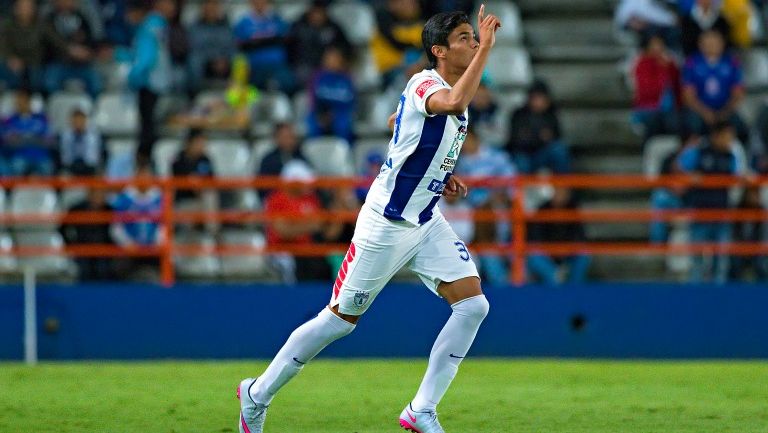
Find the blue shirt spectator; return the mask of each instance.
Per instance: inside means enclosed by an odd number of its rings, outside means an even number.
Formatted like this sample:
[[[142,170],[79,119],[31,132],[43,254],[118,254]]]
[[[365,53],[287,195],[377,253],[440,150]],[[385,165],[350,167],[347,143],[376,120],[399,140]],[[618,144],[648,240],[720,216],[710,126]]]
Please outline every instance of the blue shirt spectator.
[[[165,16],[157,12],[151,12],[142,22],[137,30],[134,42],[134,60],[128,76],[128,83],[135,90],[145,88],[157,93],[162,93],[169,89],[171,84],[172,66],[168,42],[169,23]]]
[[[743,84],[743,75],[740,63],[734,56],[724,53],[720,58],[710,62],[700,52],[690,57],[685,64],[683,72],[683,85],[693,89],[701,102],[712,110],[719,110],[726,106],[730,99],[734,90],[742,88]]]
[[[515,168],[508,155],[504,152],[482,144],[476,134],[470,129],[462,147],[461,157],[456,165],[456,173],[462,176],[478,177],[503,176],[514,176],[516,172]],[[477,208],[485,205],[491,200],[493,191],[489,188],[476,187],[470,189],[467,198],[470,204]],[[506,197],[504,189],[496,191]]]
[[[239,47],[245,54],[249,62],[251,83],[261,88],[273,87],[277,86],[283,92],[292,93],[295,85],[295,78],[288,64],[284,41],[289,29],[288,25],[273,9],[268,0],[252,0],[253,9],[239,20],[234,27],[234,35]]]
[[[140,218],[133,218],[129,221],[114,222],[110,229],[113,238],[118,245],[128,248],[140,246],[151,246],[159,244],[159,224],[157,220],[162,209],[162,194],[160,189],[155,187],[140,186],[138,187],[129,187],[114,197],[111,203],[113,209],[119,213],[128,214],[132,216],[140,216]],[[136,176],[140,178],[152,176],[151,166],[148,160],[142,158],[138,163]]]
[[[45,114],[32,111],[30,94],[23,89],[16,92],[16,112],[1,123],[0,132],[2,137],[3,155],[7,161],[8,166],[3,169],[8,174],[17,176],[28,175],[52,175],[54,171],[52,152],[52,142],[49,132],[49,126]]]
[[[356,91],[352,78],[346,70],[346,60],[341,50],[331,47],[323,54],[323,68],[313,78],[309,87],[309,91],[311,108],[309,116],[308,135],[311,137],[323,135],[333,135],[344,138],[351,143],[353,139],[353,128],[356,97]]]

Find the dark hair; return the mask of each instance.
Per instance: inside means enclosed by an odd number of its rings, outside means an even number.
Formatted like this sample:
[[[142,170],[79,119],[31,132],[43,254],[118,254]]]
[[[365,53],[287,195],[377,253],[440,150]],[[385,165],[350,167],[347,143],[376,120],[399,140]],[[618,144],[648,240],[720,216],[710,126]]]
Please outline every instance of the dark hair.
[[[274,124],[273,129],[273,136],[277,135],[283,128],[293,129],[293,125],[289,122],[278,122]]]
[[[710,128],[710,132],[711,134],[715,134],[720,133],[727,130],[732,130],[734,129],[732,124],[727,120],[717,120]]]
[[[196,139],[200,137],[205,137],[205,134],[203,129],[199,128],[193,128],[187,133],[186,140],[187,143],[190,143]]]
[[[433,16],[425,23],[422,33],[422,43],[431,68],[437,68],[437,59],[431,50],[432,46],[437,45],[448,46],[448,36],[454,29],[462,24],[469,24],[469,19],[464,12],[457,11],[455,12],[447,12],[439,13]]]

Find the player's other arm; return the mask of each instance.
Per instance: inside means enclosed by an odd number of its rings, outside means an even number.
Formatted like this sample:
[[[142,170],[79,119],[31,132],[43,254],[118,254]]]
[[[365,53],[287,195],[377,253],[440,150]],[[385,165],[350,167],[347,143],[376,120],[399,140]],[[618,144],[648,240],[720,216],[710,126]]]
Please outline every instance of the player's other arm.
[[[478,16],[479,24],[479,32],[480,40],[477,53],[464,73],[455,84],[452,89],[442,89],[429,96],[426,102],[427,111],[432,114],[447,115],[461,115],[467,109],[479,86],[490,51],[495,42],[495,31],[501,25],[497,17],[490,15],[483,17],[484,7],[482,5]]]

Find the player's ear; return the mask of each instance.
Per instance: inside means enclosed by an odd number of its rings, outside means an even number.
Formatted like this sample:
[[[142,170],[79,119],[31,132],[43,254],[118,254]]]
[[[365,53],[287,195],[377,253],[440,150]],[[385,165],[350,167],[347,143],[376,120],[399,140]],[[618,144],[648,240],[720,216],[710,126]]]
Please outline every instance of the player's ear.
[[[445,52],[447,48],[447,47],[440,45],[432,45],[431,50],[432,54],[437,58],[445,58]]]

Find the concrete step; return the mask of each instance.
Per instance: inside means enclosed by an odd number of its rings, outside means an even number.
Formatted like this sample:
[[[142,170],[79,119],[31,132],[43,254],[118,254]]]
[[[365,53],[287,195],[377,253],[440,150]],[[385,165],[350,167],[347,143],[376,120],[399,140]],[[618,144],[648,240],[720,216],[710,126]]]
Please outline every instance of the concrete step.
[[[614,38],[612,18],[572,18],[557,18],[533,18],[524,20],[524,33],[527,46],[532,48],[550,46],[568,46],[579,47],[583,46],[598,47],[617,47],[618,45]]]
[[[613,223],[601,222],[585,223],[585,231],[588,238],[593,241],[644,241],[648,239],[649,233],[647,223],[639,222],[619,222]],[[649,202],[647,198],[643,200],[605,200],[589,201],[585,200],[582,205],[582,209],[597,210],[630,210],[635,209],[639,210],[648,208]]]
[[[549,46],[536,46],[528,48],[534,63],[540,63],[544,62],[555,63],[583,63],[606,62],[618,62],[625,58],[627,51],[625,47],[619,46],[582,46],[560,45],[553,45]]]
[[[541,15],[571,16],[578,15],[595,16],[593,15],[598,14],[610,16],[613,10],[616,6],[616,0],[516,0],[515,2],[520,9],[524,16]]]
[[[609,155],[605,156],[584,156],[575,158],[573,165],[573,170],[578,173],[592,173],[615,174],[638,174],[642,173],[642,156],[636,155]]]
[[[633,255],[631,256],[593,256],[590,271],[590,278],[601,281],[614,281],[631,282],[650,281],[659,282],[676,280],[676,276],[670,275],[666,270],[664,256],[657,256]]]
[[[555,99],[562,102],[566,105],[588,106],[612,106],[629,107],[631,96],[624,86],[623,76],[614,62],[609,63],[595,63],[561,64],[543,63],[534,65],[534,76],[543,79],[549,84]]]
[[[630,143],[640,145],[640,138],[632,131],[629,120],[630,109],[584,109],[575,108],[571,109],[563,109],[559,112],[565,141],[575,146],[610,145],[617,143]]]

